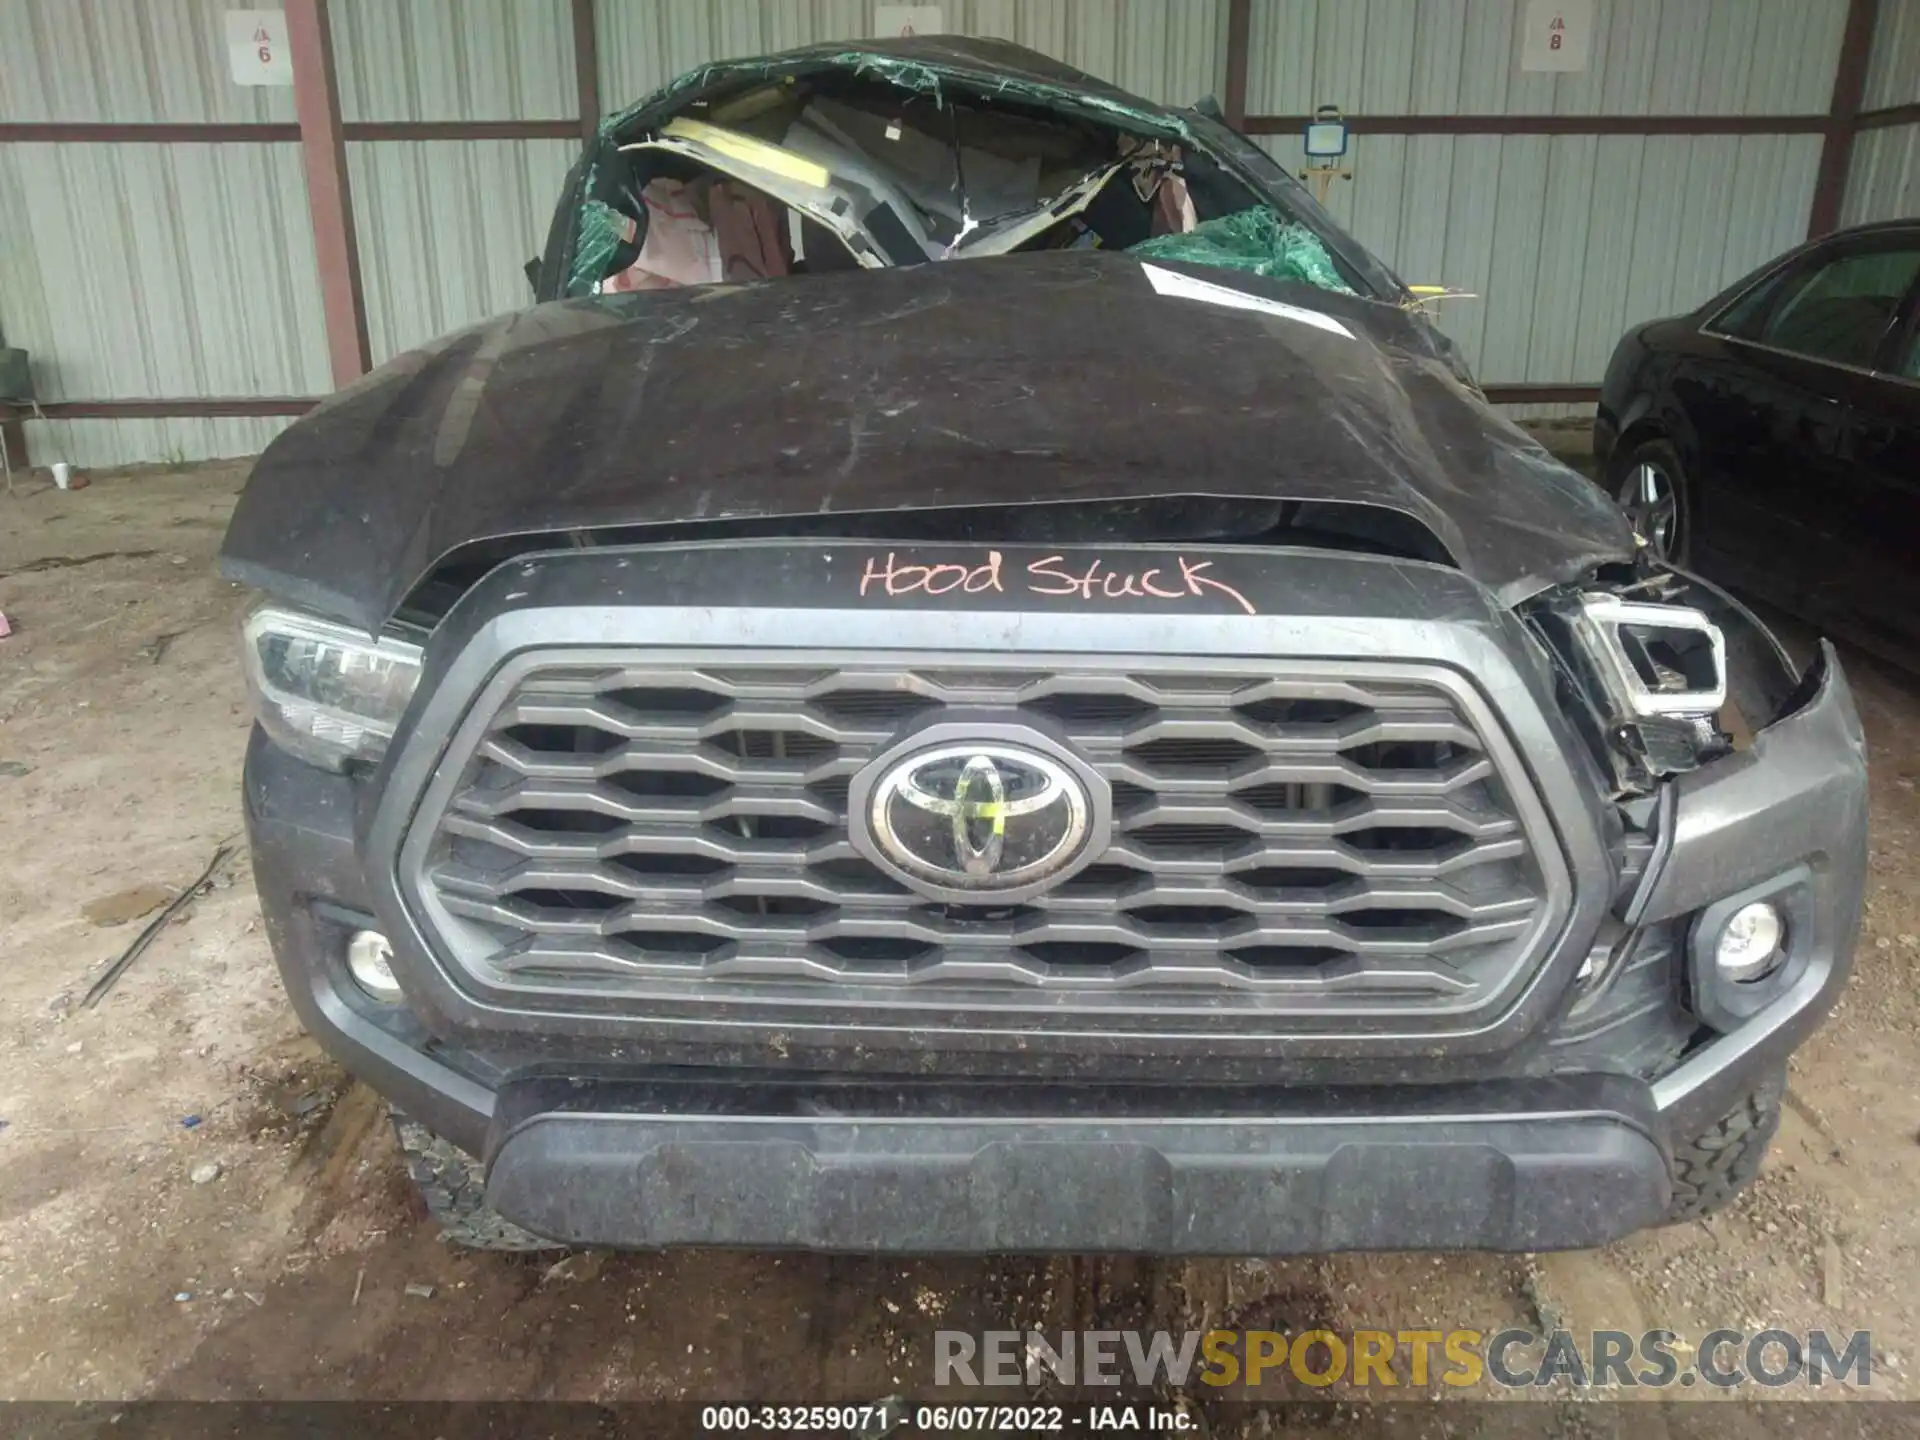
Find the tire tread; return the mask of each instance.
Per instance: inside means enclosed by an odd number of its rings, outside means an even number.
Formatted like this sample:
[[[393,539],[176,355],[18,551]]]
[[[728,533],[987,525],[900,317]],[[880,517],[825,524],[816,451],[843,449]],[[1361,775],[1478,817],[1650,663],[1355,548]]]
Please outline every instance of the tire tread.
[[[480,1162],[417,1122],[396,1113],[391,1117],[411,1176],[431,1218],[438,1224],[443,1241],[459,1248],[484,1251],[523,1252],[564,1249],[561,1245],[536,1235],[499,1215],[485,1200],[485,1172]]]
[[[1750,1094],[1716,1124],[1684,1146],[1675,1146],[1672,1169],[1673,1191],[1667,1222],[1677,1224],[1721,1211],[1756,1178],[1779,1123],[1783,1085],[1771,1083]]]

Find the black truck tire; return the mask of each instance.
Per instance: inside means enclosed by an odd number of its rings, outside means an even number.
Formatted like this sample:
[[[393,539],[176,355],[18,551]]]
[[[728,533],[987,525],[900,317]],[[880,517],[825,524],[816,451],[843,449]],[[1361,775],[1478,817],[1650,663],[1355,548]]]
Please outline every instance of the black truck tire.
[[[1757,1177],[1770,1143],[1779,1124],[1784,1082],[1768,1085],[1747,1096],[1730,1113],[1686,1145],[1676,1145],[1673,1158],[1673,1193],[1666,1223],[1680,1223],[1710,1215],[1724,1208]]]
[[[485,1202],[485,1174],[479,1161],[418,1123],[396,1113],[391,1117],[412,1179],[432,1220],[438,1225],[444,1242],[462,1249],[507,1252],[533,1252],[568,1248],[524,1229],[503,1218]]]

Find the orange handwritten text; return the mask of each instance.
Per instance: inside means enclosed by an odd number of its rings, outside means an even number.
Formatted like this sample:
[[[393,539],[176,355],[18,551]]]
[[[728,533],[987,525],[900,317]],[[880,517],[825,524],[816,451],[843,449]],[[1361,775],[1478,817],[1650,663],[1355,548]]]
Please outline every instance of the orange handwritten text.
[[[1026,568],[1032,593],[1047,595],[1077,595],[1084,600],[1134,598],[1178,599],[1214,592],[1232,600],[1250,616],[1259,612],[1239,591],[1203,573],[1212,568],[1212,561],[1194,562],[1176,556],[1177,578],[1160,566],[1134,571],[1107,569],[1103,560],[1094,559],[1078,575],[1066,567],[1064,556],[1052,555],[1030,563]]]
[[[1028,563],[1014,581],[1030,594],[1102,602],[1126,600],[1182,601],[1214,594],[1228,599],[1250,616],[1259,613],[1239,590],[1209,575],[1214,563],[1175,557],[1173,563],[1136,568],[1111,568],[1103,558],[1074,560],[1056,553]],[[983,562],[972,565],[950,562],[931,564],[903,561],[891,550],[883,558],[868,558],[860,582],[860,596],[878,593],[885,596],[1006,593],[1002,552],[990,551]]]
[[[983,563],[971,567],[954,563],[928,565],[896,563],[894,552],[888,552],[883,568],[876,559],[869,558],[860,583],[860,594],[866,597],[871,586],[878,585],[885,595],[896,596],[916,593],[939,595],[957,590],[970,594],[988,592],[1005,593],[1001,578],[1002,552],[991,551]]]

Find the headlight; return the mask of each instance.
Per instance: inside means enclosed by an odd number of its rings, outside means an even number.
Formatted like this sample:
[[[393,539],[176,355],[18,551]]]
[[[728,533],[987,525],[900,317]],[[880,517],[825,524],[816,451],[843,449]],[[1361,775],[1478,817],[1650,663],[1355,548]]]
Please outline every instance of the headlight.
[[[277,744],[305,761],[337,771],[350,760],[377,761],[384,752],[417,684],[420,668],[420,647],[385,637],[375,640],[351,629],[307,614],[269,604],[250,611],[243,628],[244,665],[257,719]]]
[[[1726,702],[1726,651],[1723,633],[1700,611],[1677,605],[1624,601],[1605,592],[1581,595],[1581,632],[1609,690],[1628,715],[1645,718],[1672,716],[1710,716],[1719,711]]]

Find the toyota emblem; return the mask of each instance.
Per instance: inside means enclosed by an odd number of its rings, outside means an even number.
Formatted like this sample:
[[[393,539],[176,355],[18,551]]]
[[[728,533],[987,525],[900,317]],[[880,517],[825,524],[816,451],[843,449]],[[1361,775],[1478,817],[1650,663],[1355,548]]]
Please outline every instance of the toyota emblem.
[[[892,750],[864,772],[850,794],[855,845],[895,876],[936,897],[984,901],[1029,893],[1065,878],[1092,857],[1096,838],[1103,840],[1111,812],[1106,783],[1070,755],[1035,735],[1029,745],[985,737]]]

